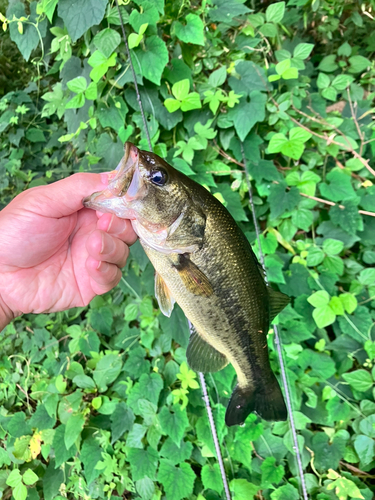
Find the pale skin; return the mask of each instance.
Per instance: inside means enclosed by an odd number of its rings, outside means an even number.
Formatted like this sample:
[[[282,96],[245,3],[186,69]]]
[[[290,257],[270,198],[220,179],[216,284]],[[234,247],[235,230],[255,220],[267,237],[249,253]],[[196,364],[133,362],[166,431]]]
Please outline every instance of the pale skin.
[[[129,246],[137,240],[129,220],[121,219],[111,214],[103,214],[83,207],[81,199],[97,191],[101,191],[109,182],[106,174],[79,173],[49,185],[32,188],[20,194],[0,212],[0,331],[13,319],[24,313],[49,313],[87,305],[94,297],[107,292],[117,285],[121,278],[121,268],[125,265],[129,252]]]

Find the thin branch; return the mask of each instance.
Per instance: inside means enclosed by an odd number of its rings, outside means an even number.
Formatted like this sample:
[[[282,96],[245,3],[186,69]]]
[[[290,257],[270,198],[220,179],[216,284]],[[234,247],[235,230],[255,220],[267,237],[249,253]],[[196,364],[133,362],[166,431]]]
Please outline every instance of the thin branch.
[[[300,195],[307,198],[332,206],[334,206],[337,204],[336,203],[320,198],[313,196],[308,195],[300,192]],[[362,210],[358,210],[358,213],[370,216],[375,217],[375,213],[367,211]],[[341,205],[338,205],[340,209],[345,209],[345,206]]]
[[[360,154],[355,151],[346,137],[340,130],[327,123],[324,123],[324,121],[316,119],[315,117],[312,117],[292,106],[293,110],[312,121],[324,125],[328,126],[329,128],[333,128],[336,132],[344,138],[347,144],[347,151],[349,152],[360,161],[369,172],[375,177],[375,170],[369,165],[368,160],[365,160]],[[341,147],[344,145],[336,141],[332,138],[326,135],[327,134],[322,135],[312,130],[299,122],[294,118],[288,115],[291,121],[297,125],[310,133],[315,136],[326,141],[328,145],[333,144],[337,145]]]
[[[353,105],[351,100],[349,87],[345,90],[347,90],[348,100],[350,107],[353,120],[356,126],[357,131],[361,141],[360,149],[360,153],[362,156],[363,144],[363,140],[364,140],[362,132],[359,125],[355,114],[354,111]]]

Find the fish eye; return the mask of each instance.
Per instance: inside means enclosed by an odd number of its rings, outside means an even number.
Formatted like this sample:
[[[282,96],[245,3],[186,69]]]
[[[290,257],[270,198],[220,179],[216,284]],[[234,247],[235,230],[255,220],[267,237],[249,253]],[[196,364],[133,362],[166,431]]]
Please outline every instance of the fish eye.
[[[153,170],[150,174],[150,179],[152,183],[158,186],[164,186],[168,180],[168,176],[166,171],[161,169],[157,170]]]

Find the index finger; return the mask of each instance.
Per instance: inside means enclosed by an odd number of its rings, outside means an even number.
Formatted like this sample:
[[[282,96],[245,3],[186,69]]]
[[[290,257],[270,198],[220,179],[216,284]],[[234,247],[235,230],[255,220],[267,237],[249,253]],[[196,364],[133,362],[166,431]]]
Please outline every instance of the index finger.
[[[137,236],[135,232],[129,219],[122,219],[113,214],[108,213],[104,213],[98,220],[97,224],[97,228],[106,232],[111,235],[116,237],[125,242],[126,244],[131,245],[137,240]]]

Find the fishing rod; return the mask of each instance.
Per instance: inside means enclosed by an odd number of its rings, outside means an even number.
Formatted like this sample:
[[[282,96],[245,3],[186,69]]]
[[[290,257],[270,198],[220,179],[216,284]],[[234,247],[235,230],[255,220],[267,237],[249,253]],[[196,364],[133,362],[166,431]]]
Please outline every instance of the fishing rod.
[[[198,375],[200,380],[201,388],[209,421],[211,431],[221,475],[226,498],[226,500],[232,500],[225,469],[218,436],[215,424],[211,405],[207,389],[205,378],[203,373],[199,372]],[[150,152],[153,152],[153,149],[149,132],[148,125],[145,115],[141,97],[133,64],[131,58],[130,51],[118,1],[119,0],[115,0],[118,12],[127,55],[133,78],[137,99],[141,114],[147,140]],[[192,323],[188,320],[190,334],[192,334]]]
[[[282,382],[284,387],[286,403],[289,416],[290,424],[296,456],[302,491],[304,500],[308,500],[306,484],[303,472],[302,458],[299,448],[297,432],[294,419],[292,404],[282,352],[282,348],[277,327],[273,325],[275,336],[275,343],[280,365]],[[199,376],[203,397],[207,412],[222,479],[226,500],[232,500],[227,479],[218,436],[216,429],[204,374],[199,372]],[[153,150],[147,122],[145,115],[141,97],[127,39],[126,33],[122,18],[118,0],[115,0],[117,8],[124,41],[127,55],[132,73],[137,99],[150,152],[154,151]],[[268,283],[263,254],[260,243],[260,232],[253,201],[251,185],[246,166],[246,160],[242,140],[241,147],[246,179],[249,190],[249,197],[252,214],[259,250],[259,255],[266,282]],[[192,334],[192,324],[188,319],[190,334]]]

